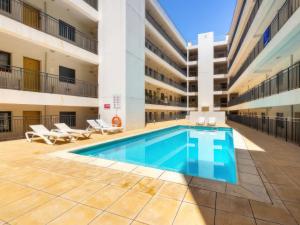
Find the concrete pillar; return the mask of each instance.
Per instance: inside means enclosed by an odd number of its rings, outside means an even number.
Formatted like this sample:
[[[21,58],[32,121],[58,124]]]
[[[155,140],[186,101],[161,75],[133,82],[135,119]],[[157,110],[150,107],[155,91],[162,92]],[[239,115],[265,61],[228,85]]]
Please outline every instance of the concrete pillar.
[[[122,120],[123,125],[127,130],[141,128],[145,127],[145,102],[144,87],[145,45],[145,0],[112,0],[99,0],[100,19],[99,26],[99,52],[100,56],[99,77],[99,109],[100,115],[104,120],[111,121],[112,117],[117,114]],[[116,95],[120,100],[120,109],[114,109],[114,98]]]

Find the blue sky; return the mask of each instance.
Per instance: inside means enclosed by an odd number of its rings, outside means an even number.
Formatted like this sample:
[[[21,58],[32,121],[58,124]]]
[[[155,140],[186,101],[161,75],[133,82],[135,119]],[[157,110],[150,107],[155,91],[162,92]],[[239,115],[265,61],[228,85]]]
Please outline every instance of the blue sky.
[[[231,23],[232,17],[236,2],[236,0],[159,0],[159,2],[178,29],[184,38],[187,42],[191,41],[195,43],[197,38],[197,34],[207,32],[213,31],[215,34],[215,40],[222,40],[228,32]]]

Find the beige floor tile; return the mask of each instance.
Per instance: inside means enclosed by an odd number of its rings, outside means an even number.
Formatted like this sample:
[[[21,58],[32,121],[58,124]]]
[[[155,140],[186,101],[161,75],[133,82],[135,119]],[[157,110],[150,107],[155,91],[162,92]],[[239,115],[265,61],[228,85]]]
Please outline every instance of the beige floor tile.
[[[139,182],[142,178],[143,177],[138,175],[132,174],[126,174],[126,175],[119,179],[115,180],[111,182],[111,185],[117,186],[119,187],[128,189],[131,188]]]
[[[300,204],[297,203],[285,202],[285,204],[288,209],[294,217],[295,219],[298,223],[299,225],[300,223]]]
[[[134,191],[129,191],[123,196],[118,200],[109,208],[106,210],[108,211],[115,214],[129,218],[134,219],[141,210],[151,198],[152,196],[148,194],[140,192]]]
[[[296,225],[296,223],[295,221],[289,213],[285,210],[281,208],[272,206],[272,205],[265,203],[254,201],[250,201],[253,211],[255,218],[263,220],[270,222],[278,223],[286,225]]]
[[[15,201],[12,203],[4,206],[0,208],[0,219],[6,221],[10,221],[28,212],[34,208],[46,203],[47,202],[56,197],[45,193],[36,191],[37,192],[34,192],[30,195],[26,197],[19,200]]]
[[[162,180],[150,178],[149,177],[145,177],[133,187],[133,191],[134,190],[147,193],[151,195],[155,195],[161,187],[162,186],[164,182]]]
[[[110,206],[122,196],[122,195],[128,190],[123,188],[112,186],[108,186],[103,189],[100,190],[100,191],[93,194],[89,197],[86,199],[82,201],[82,203],[95,208],[104,210]]]
[[[291,201],[291,202],[300,203],[300,188],[298,188],[287,186],[272,185],[276,192],[282,200]]]
[[[126,163],[121,162],[117,162],[115,163],[110,166],[109,167],[109,168],[122,171],[127,172],[129,172],[133,170],[137,167],[137,165]]]
[[[174,225],[214,225],[214,219],[215,209],[213,209],[206,207],[202,206],[198,206],[193,204],[183,202],[179,210],[174,222]]]
[[[259,225],[278,225],[278,223],[274,223],[266,221],[256,219],[256,224]]]
[[[263,186],[263,184],[261,178],[257,175],[255,175],[247,173],[241,173],[240,171],[239,176],[239,178],[241,183],[248,183],[254,185]]]
[[[248,199],[241,198],[226,194],[218,193],[217,194],[216,208],[219,210],[222,210],[228,212],[245,216],[253,217],[251,207]]]
[[[167,198],[157,196],[157,197],[152,198],[151,200],[145,207],[141,212],[136,219],[136,220],[147,224],[156,225],[158,224],[163,225],[172,224],[173,221],[177,211],[180,205],[180,202],[178,201]]]
[[[29,188],[19,185],[11,183],[7,183],[1,187],[0,192],[0,207],[4,206],[12,202],[16,201],[25,197],[33,193],[34,191],[33,189]]]
[[[226,184],[227,183],[219,182],[215,181],[201,178],[197,177],[193,177],[192,181],[191,181],[190,185],[193,186],[199,187],[207,190],[214,191],[218,192],[223,193],[225,192]]]
[[[187,190],[187,186],[185,185],[169,182],[165,182],[160,189],[158,193],[158,195],[165,197],[166,197],[181,201],[184,197]]]
[[[78,204],[80,205],[77,205],[73,208],[62,215],[53,221],[48,224],[51,225],[73,225],[77,224],[84,225],[88,224],[98,215],[102,212],[102,211],[82,205]]]
[[[98,166],[103,167],[108,167],[115,163],[115,161],[113,161],[105,159],[97,158],[98,159],[88,162],[89,164]]]
[[[11,222],[12,225],[37,225],[46,224],[64,213],[75,205],[75,203],[64,199],[59,198],[55,198],[47,203],[38,207],[22,216]]]
[[[134,221],[130,224],[133,225],[148,225],[146,224],[138,221]]]
[[[163,172],[161,176],[160,175],[159,179],[171,182],[173,182],[181,184],[188,185],[191,180],[191,176],[184,175],[179,173],[167,171]]]
[[[153,178],[157,178],[165,171],[157,169],[148,167],[139,166],[133,170],[132,173]]]
[[[256,225],[254,218],[252,218],[236,214],[231,213],[218,210],[216,212],[215,225]]]
[[[255,175],[259,175],[258,174],[257,170],[255,166],[239,165],[238,167],[238,171],[242,173],[246,173]]]
[[[103,213],[90,223],[89,225],[129,225],[132,221],[126,218],[116,215],[109,213]]]
[[[75,188],[84,184],[90,182],[90,181],[84,179],[76,178],[70,178],[55,184],[44,189],[44,191],[48,192],[48,193],[56,195],[60,195],[66,192],[70,191]]]
[[[200,206],[200,205],[209,207],[214,208],[215,208],[216,200],[216,192],[206,190],[195,187],[189,187],[189,189],[186,194],[184,200],[186,202],[192,203]]]
[[[60,195],[64,198],[70,199],[70,200],[79,202],[87,198],[93,194],[94,193],[106,186],[107,185],[99,182],[89,182],[71,190],[72,191],[67,192],[62,195]]]
[[[120,179],[127,174],[128,173],[126,173],[122,171],[110,169],[105,169],[103,173],[101,173],[93,179],[93,180],[108,184],[112,184],[110,183],[115,182],[119,179]]]

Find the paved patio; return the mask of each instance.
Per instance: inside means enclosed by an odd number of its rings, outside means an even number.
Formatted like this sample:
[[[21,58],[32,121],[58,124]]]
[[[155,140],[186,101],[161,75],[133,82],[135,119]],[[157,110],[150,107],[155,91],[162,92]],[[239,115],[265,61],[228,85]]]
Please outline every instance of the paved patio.
[[[237,150],[239,177],[239,185],[233,185],[196,178],[181,180],[174,174],[164,174],[154,175],[145,168],[133,168],[125,171],[120,164],[111,169],[111,165],[101,166],[86,160],[75,160],[55,157],[54,153],[62,150],[90,144],[121,137],[176,124],[186,124],[187,120],[153,124],[144,129],[113,135],[93,135],[92,139],[84,140],[66,144],[60,143],[55,146],[49,146],[41,142],[28,143],[24,140],[19,140],[0,143],[0,224],[27,224],[31,225],[40,224],[94,224],[122,224],[149,224],[162,225],[166,224],[187,225],[197,224],[210,225],[243,225],[300,224],[300,148],[292,144],[273,138],[249,128],[235,123],[228,124],[236,129],[244,141],[244,147]]]

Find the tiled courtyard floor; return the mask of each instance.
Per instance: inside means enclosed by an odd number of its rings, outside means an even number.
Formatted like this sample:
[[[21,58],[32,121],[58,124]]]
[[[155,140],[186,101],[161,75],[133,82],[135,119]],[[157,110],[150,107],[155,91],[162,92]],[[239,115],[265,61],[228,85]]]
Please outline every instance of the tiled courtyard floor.
[[[112,135],[93,135],[92,139],[79,141],[67,144],[61,143],[52,147],[40,142],[28,143],[24,140],[0,142],[0,224],[17,224],[26,225],[45,224],[82,225],[86,224],[99,225],[153,224],[158,225],[170,224],[183,225],[236,225],[289,225],[300,224],[300,147],[282,141],[235,123],[228,123],[231,127],[235,128],[243,137],[247,151],[238,151],[238,166],[240,173],[240,186],[220,183],[203,179],[193,178],[185,182],[171,182],[172,174],[167,174],[163,177],[156,178],[144,176],[142,171],[120,171],[115,165],[115,169],[100,167],[87,162],[80,162],[61,158],[51,157],[48,153],[81,146],[171,125],[175,123],[185,124],[187,121],[175,121],[155,124],[141,130]],[[256,196],[263,196],[265,190],[268,197],[260,199]]]

